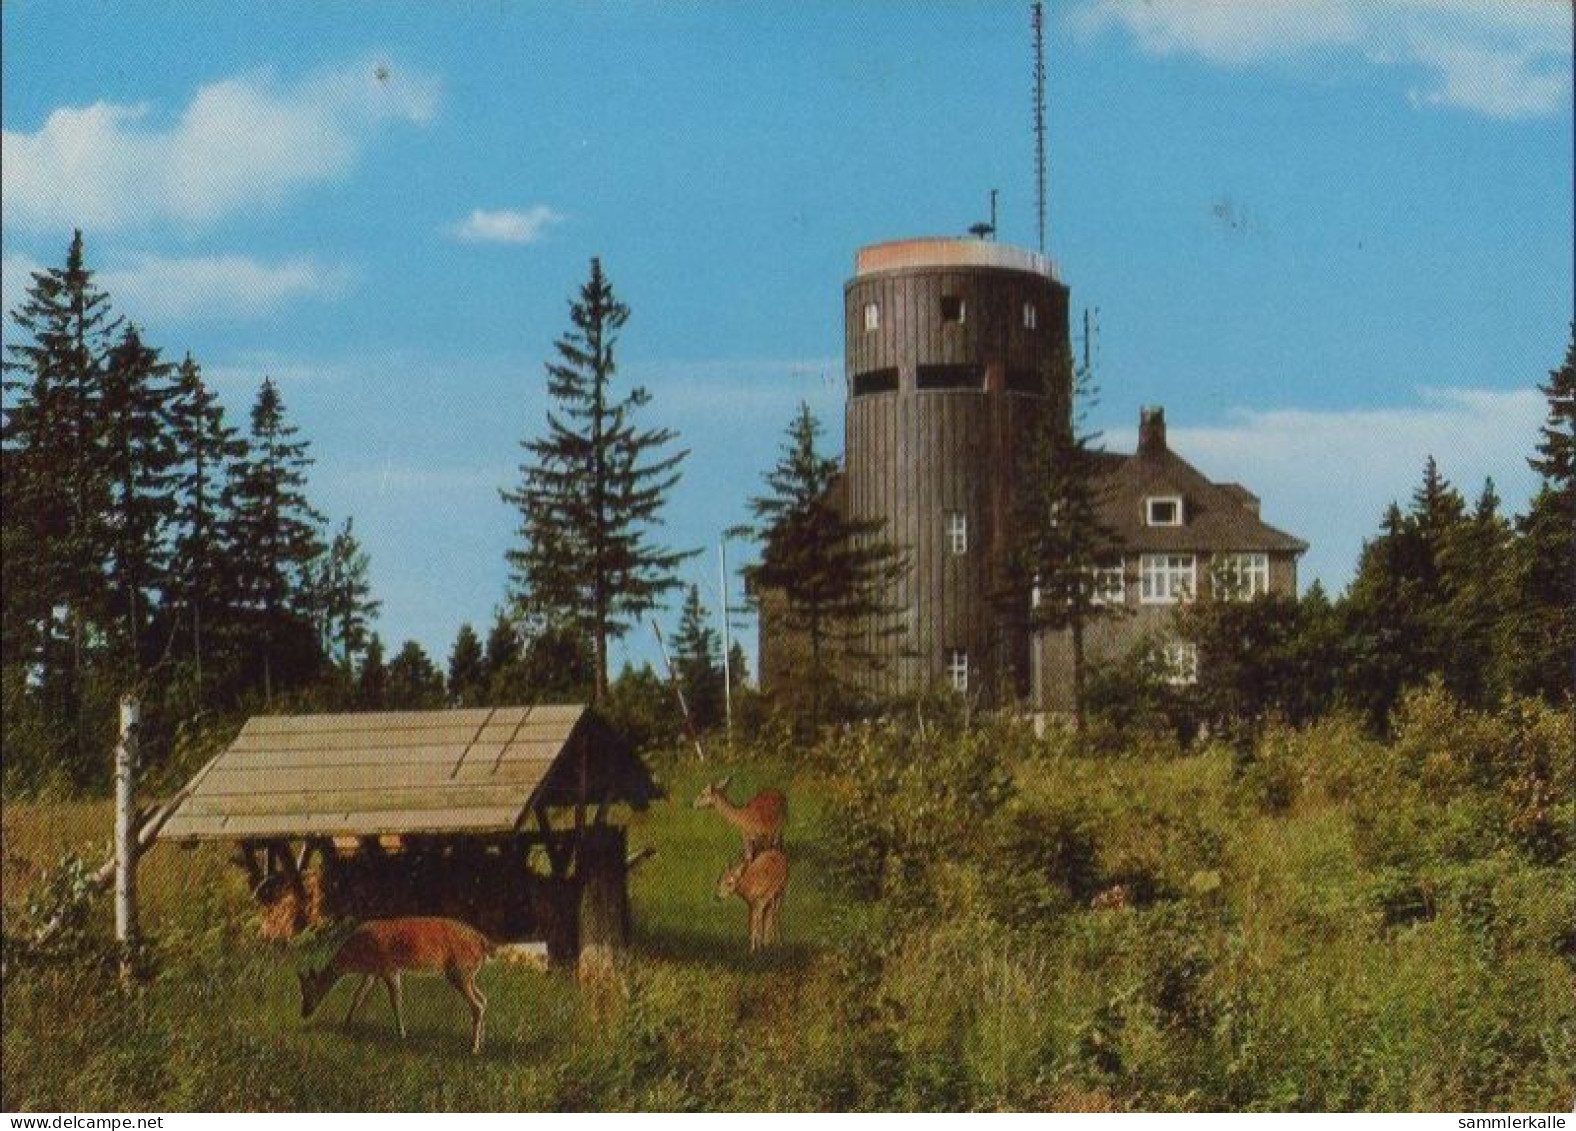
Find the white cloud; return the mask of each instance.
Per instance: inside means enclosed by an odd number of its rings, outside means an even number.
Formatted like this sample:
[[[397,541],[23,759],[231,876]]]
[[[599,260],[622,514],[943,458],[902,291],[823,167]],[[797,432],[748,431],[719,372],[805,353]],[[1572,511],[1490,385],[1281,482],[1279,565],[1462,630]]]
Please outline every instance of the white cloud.
[[[349,286],[350,272],[344,268],[330,267],[304,257],[269,263],[238,255],[171,257],[140,253],[98,273],[98,284],[111,295],[117,309],[134,321],[181,320],[197,316],[254,317],[269,314],[290,301],[338,296]]]
[[[540,239],[549,227],[562,222],[566,217],[545,205],[537,205],[525,210],[474,210],[466,220],[449,228],[450,234],[463,242],[488,242],[518,244],[530,244]]]
[[[1556,113],[1570,103],[1570,16],[1566,4],[1528,0],[1395,0],[1277,0],[1273,3],[1243,3],[1238,0],[1090,0],[1070,17],[1075,29],[1089,35],[1115,25],[1130,33],[1142,49],[1153,54],[1190,54],[1211,62],[1234,65],[1289,58],[1320,49],[1354,51],[1375,64],[1419,70],[1427,80],[1409,91],[1413,104],[1449,106],[1503,119]]]
[[[1298,409],[1232,411],[1223,425],[1168,427],[1170,447],[1214,480],[1240,482],[1261,497],[1264,520],[1311,542],[1301,576],[1305,584],[1317,576],[1333,593],[1348,583],[1364,540],[1376,534],[1384,509],[1394,500],[1405,504],[1420,481],[1424,460],[1432,453],[1444,474],[1472,502],[1486,477],[1492,477],[1508,509],[1519,509],[1535,488],[1535,475],[1527,466],[1547,404],[1535,387],[1510,391],[1457,388],[1419,390],[1418,404],[1402,407],[1321,411]],[[1112,450],[1131,451],[1136,437],[1132,429],[1111,429],[1105,437]]]
[[[265,73],[246,74],[201,86],[175,120],[161,125],[151,104],[98,103],[56,108],[36,132],[4,130],[0,135],[0,213],[6,225],[39,231],[83,227],[100,231],[166,222],[202,227],[245,208],[274,204],[304,186],[342,177],[351,169],[373,132],[387,121],[423,122],[432,117],[436,85],[425,77],[392,73],[367,60],[288,85]]]

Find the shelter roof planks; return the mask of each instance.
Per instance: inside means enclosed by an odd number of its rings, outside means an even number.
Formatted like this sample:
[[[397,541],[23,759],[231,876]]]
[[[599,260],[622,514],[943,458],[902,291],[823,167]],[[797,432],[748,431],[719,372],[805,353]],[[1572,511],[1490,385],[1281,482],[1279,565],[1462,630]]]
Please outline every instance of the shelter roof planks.
[[[407,712],[252,717],[229,747],[198,774],[184,800],[159,835],[165,841],[304,839],[432,835],[495,836],[525,833],[532,814],[549,807],[624,804],[640,809],[663,793],[627,744],[588,707],[579,704]]]

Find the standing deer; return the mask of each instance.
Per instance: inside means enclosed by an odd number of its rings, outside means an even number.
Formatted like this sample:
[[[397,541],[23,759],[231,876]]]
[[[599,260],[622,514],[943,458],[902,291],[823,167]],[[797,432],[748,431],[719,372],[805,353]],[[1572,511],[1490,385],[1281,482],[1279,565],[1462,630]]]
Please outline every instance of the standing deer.
[[[743,837],[745,860],[749,861],[761,850],[782,848],[782,831],[787,817],[787,802],[783,792],[772,788],[762,790],[742,806],[733,805],[724,793],[731,780],[731,774],[715,782],[708,783],[694,802],[695,809],[712,809],[738,829]]]
[[[753,857],[741,860],[730,867],[720,877],[717,888],[717,899],[723,899],[732,893],[744,901],[749,910],[750,922],[750,951],[754,953],[769,943],[779,941],[778,918],[788,879],[788,860],[783,851],[768,847]]]
[[[302,1018],[310,1018],[332,987],[346,974],[363,975],[344,1022],[351,1023],[376,978],[385,984],[401,1039],[407,1036],[402,1014],[401,972],[441,971],[453,987],[465,998],[473,1018],[472,1053],[480,1052],[486,999],[473,980],[479,967],[496,945],[475,929],[457,920],[429,917],[414,917],[370,921],[357,928],[343,943],[326,966],[317,972],[298,972],[302,995]]]

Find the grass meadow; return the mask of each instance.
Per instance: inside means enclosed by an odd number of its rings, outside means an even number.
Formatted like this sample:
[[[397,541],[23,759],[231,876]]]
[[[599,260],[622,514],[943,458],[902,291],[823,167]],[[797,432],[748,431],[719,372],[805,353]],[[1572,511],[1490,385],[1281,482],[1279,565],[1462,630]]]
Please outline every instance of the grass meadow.
[[[671,797],[632,819],[631,846],[658,849],[633,875],[637,943],[611,984],[491,962],[479,979],[490,1000],[485,1050],[472,1058],[462,1002],[439,978],[407,979],[408,1040],[400,1042],[380,991],[347,1028],[348,981],[304,1024],[293,972],[298,950],[260,939],[242,875],[217,849],[155,849],[140,871],[153,977],[128,991],[102,957],[29,958],[12,944],[40,872],[70,849],[104,851],[111,814],[105,801],[5,805],[3,819],[8,950],[4,986],[3,1102],[6,1110],[531,1109],[1570,1109],[1576,1097],[1576,881],[1571,870],[1568,771],[1554,765],[1538,788],[1510,785],[1483,770],[1486,730],[1437,703],[1385,745],[1340,722],[1267,735],[1253,760],[1218,746],[1186,753],[1162,744],[1094,756],[1010,725],[924,737],[878,725],[834,735],[795,764],[737,756],[733,795],[772,783],[789,793],[791,877],[779,949],[751,957],[742,903],[714,899],[716,876],[738,851],[737,835],[714,814],[689,807],[711,767],[672,754],[654,761]],[[1508,739],[1524,759],[1569,756],[1567,719],[1551,711]]]

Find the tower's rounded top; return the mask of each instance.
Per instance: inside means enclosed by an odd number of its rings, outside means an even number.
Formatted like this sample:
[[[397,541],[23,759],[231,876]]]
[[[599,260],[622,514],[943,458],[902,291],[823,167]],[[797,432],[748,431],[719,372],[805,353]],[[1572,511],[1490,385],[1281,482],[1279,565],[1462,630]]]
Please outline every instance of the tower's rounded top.
[[[925,237],[877,243],[860,248],[856,254],[855,277],[883,271],[920,268],[992,268],[1022,271],[1057,279],[1054,264],[1049,257],[1024,248],[980,239],[945,237]]]

